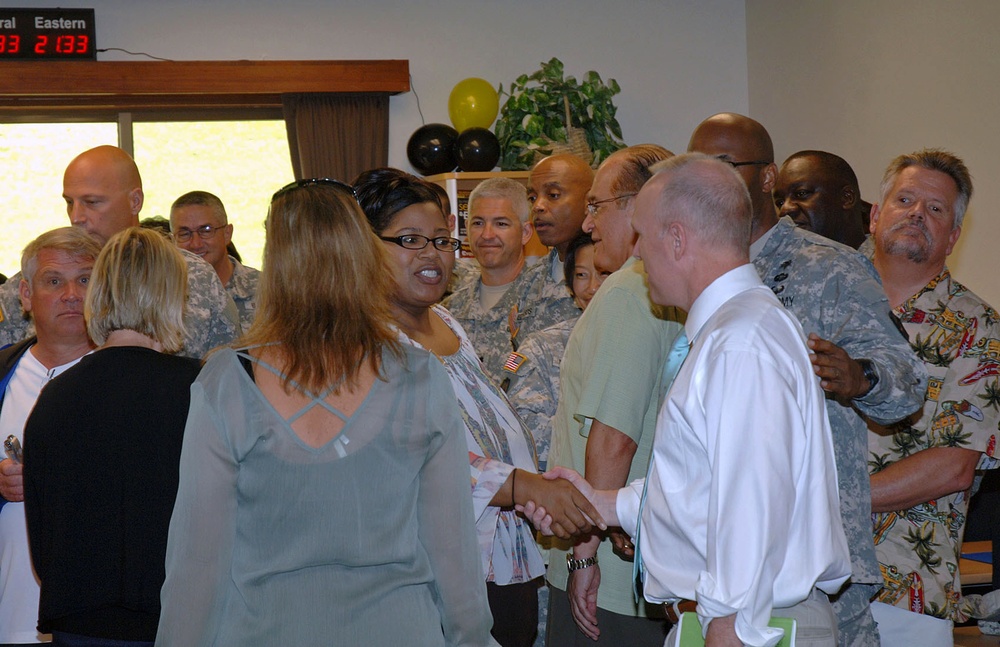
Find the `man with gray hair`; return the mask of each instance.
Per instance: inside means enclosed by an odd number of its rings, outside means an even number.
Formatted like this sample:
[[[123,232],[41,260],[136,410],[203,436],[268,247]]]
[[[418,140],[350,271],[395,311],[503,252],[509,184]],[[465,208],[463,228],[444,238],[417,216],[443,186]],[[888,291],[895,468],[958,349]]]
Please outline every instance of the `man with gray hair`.
[[[170,215],[170,227],[175,245],[200,257],[212,266],[226,290],[235,303],[238,310],[243,331],[248,330],[255,314],[256,296],[260,273],[257,269],[245,266],[227,252],[232,239],[233,225],[229,223],[224,205],[218,197],[206,191],[191,191],[177,198],[171,206]]]
[[[744,115],[722,113],[705,119],[692,134],[688,149],[714,156],[734,168],[749,189],[753,210],[749,257],[759,275],[806,331],[821,387],[829,393],[826,404],[834,439],[843,523],[851,549],[853,570],[850,584],[833,599],[839,622],[840,644],[845,647],[877,647],[879,640],[869,601],[881,588],[882,578],[871,537],[871,500],[867,464],[868,434],[864,416],[888,424],[907,416],[922,405],[926,384],[926,372],[891,318],[889,302],[870,263],[854,250],[796,226],[791,217],[778,218],[770,198],[776,174],[771,138],[762,124]]]
[[[975,609],[962,594],[958,565],[972,484],[977,469],[995,469],[1000,412],[1000,320],[997,311],[952,277],[945,263],[959,237],[972,190],[971,175],[962,160],[943,150],[923,150],[893,159],[882,180],[879,203],[871,212],[872,237],[861,249],[872,256],[895,315],[901,320],[914,350],[923,361],[930,377],[922,409],[891,427],[870,424],[869,445],[875,547],[885,584],[872,606],[884,646],[952,644],[952,622],[965,622]]]
[[[683,625],[701,622],[693,632],[710,645],[774,646],[782,637],[782,630],[768,625],[773,616],[796,621],[798,646],[831,647],[836,644],[836,619],[826,594],[836,592],[852,572],[840,516],[831,433],[822,391],[814,376],[802,328],[760,279],[748,256],[752,202],[735,170],[708,156],[688,154],[666,161],[638,193],[633,224],[638,236],[636,254],[645,261],[652,302],[686,310],[685,337],[674,348],[685,354],[657,418],[653,454],[646,477],[620,489],[593,492],[571,471],[556,473],[576,482],[610,524],[619,523],[638,543],[637,557],[646,599],[666,606],[673,622],[684,611]],[[675,625],[665,645],[674,645],[679,630]]]
[[[467,226],[469,241],[477,266],[463,277],[455,290],[443,303],[466,331],[482,363],[486,375],[498,385],[504,386],[506,375],[516,370],[518,345],[527,335],[578,315],[578,310],[567,290],[558,295],[546,294],[546,264],[526,265],[523,247],[533,233],[529,218],[530,207],[525,187],[516,181],[505,178],[491,178],[479,184],[469,196]],[[505,365],[514,370],[505,371]]]
[[[34,323],[35,335],[0,351],[0,436],[12,435],[21,440],[24,425],[42,388],[52,379],[74,365],[93,348],[85,327],[83,304],[92,267],[100,251],[100,244],[81,229],[66,227],[47,232],[30,243],[22,254],[18,292],[23,309]],[[27,644],[40,642],[42,638],[36,630],[40,589],[32,570],[27,537],[24,509],[22,464],[5,457],[0,463],[0,591],[0,644]]]

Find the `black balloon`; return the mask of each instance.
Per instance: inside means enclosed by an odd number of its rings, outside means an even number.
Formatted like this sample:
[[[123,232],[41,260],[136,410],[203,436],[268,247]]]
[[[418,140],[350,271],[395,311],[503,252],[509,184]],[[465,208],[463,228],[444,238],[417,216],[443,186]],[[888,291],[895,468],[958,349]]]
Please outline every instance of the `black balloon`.
[[[453,127],[438,123],[432,123],[419,127],[411,136],[407,145],[407,155],[410,163],[416,171],[424,175],[431,175],[448,172],[455,169],[456,163],[453,153],[453,146],[458,137],[458,133]]]
[[[500,157],[500,145],[495,135],[487,129],[479,127],[474,127],[465,130],[460,134],[454,144],[454,156],[461,171],[470,172],[480,172],[491,171],[496,165]]]

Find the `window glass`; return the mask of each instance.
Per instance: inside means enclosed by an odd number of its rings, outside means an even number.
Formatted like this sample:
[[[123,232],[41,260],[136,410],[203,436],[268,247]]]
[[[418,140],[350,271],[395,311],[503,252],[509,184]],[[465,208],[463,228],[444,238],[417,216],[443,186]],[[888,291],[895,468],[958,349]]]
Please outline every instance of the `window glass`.
[[[294,180],[284,122],[280,120],[255,121],[165,122],[133,122],[135,158],[143,179],[145,201],[140,217],[144,218],[159,215],[169,219],[170,204],[180,195],[193,190],[209,191],[219,197],[225,206],[229,221],[234,225],[233,240],[246,265],[260,268],[265,233],[263,226],[271,196],[277,189]]]
[[[117,125],[112,122],[98,123],[56,123],[0,124],[0,172],[5,188],[2,194],[4,198],[3,233],[0,237],[0,273],[10,276],[19,271],[21,252],[26,244],[45,231],[69,224],[65,204],[62,198],[62,174],[69,162],[82,151],[100,145],[117,143]]]

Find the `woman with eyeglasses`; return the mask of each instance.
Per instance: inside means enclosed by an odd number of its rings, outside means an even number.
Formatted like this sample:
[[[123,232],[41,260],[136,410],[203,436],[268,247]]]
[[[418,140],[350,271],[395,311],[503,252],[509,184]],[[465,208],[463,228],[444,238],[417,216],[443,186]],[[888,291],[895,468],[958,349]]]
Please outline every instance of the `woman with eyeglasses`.
[[[170,527],[157,645],[180,647],[270,645],[489,645],[490,618],[479,566],[462,423],[444,370],[431,354],[399,343],[390,324],[392,280],[384,273],[386,250],[370,231],[349,186],[330,180],[303,180],[275,193],[269,210],[257,317],[237,346],[211,354],[194,386],[180,466],[181,483]]]
[[[470,462],[473,498],[482,562],[494,624],[492,634],[502,646],[533,644],[537,625],[537,590],[546,569],[529,524],[514,508],[529,501],[548,501],[554,508],[544,505],[565,535],[591,530],[589,519],[599,520],[590,504],[569,482],[545,480],[538,474],[533,439],[501,391],[485,376],[475,351],[462,328],[439,303],[450,278],[459,241],[451,237],[451,226],[434,191],[422,180],[395,169],[378,169],[362,173],[354,182],[355,191],[370,224],[388,252],[388,271],[395,284],[391,302],[392,317],[402,342],[432,352],[446,368],[454,394],[462,410]]]

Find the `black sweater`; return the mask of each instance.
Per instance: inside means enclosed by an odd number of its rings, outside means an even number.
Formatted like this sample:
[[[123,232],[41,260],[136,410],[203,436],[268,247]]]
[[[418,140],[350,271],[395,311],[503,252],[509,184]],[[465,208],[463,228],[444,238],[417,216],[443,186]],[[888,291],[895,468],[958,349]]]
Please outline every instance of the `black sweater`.
[[[109,639],[153,641],[160,612],[159,592],[164,578],[164,562],[168,528],[177,489],[179,460],[192,383],[199,372],[199,362],[136,347],[111,347],[93,353],[45,386],[25,427],[25,508],[33,563],[40,580],[39,631],[60,631]]]

